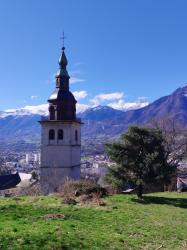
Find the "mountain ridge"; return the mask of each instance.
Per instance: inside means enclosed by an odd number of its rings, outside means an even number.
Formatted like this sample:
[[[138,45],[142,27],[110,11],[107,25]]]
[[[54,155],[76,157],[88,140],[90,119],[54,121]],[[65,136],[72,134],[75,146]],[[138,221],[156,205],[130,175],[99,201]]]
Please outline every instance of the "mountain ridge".
[[[109,137],[113,137],[118,136],[122,133],[127,130],[128,126],[134,124],[144,125],[148,123],[153,119],[160,119],[171,118],[180,123],[183,127],[187,127],[187,84],[185,86],[177,89],[171,94],[160,98],[155,101],[151,103],[147,106],[136,110],[130,110],[125,112],[106,106],[99,106],[92,108],[90,108],[83,112],[77,114],[82,120],[84,124],[82,131],[83,138],[89,138],[105,136]],[[10,115],[0,118],[0,139],[9,139],[19,137],[19,139],[24,139],[29,138],[31,141],[33,137],[40,139],[40,126],[38,122],[42,117],[38,114],[33,113],[31,114],[25,114],[24,116],[18,115]]]

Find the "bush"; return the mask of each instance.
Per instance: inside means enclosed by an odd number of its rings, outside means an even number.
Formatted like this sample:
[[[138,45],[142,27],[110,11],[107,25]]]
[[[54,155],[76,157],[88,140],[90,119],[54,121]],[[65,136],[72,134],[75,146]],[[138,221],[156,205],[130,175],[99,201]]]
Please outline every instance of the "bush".
[[[41,188],[39,184],[40,183],[34,183],[34,184],[27,187],[25,187],[21,188],[20,193],[19,191],[19,195],[23,195],[26,196],[24,195],[34,196],[38,196],[42,194],[41,192]]]
[[[101,186],[96,183],[91,181],[81,180],[82,181],[67,180],[59,190],[59,195],[63,197],[65,203],[70,203],[65,201],[67,201],[72,200],[80,202],[87,200],[88,201],[95,199],[96,196],[98,200],[99,199],[106,195],[107,195],[107,193],[106,189],[101,187]],[[82,196],[84,199],[79,198]],[[85,198],[86,196],[86,200]]]
[[[76,190],[76,191],[75,195],[78,196],[83,195],[96,194],[100,194],[100,197],[102,197],[106,195],[107,194],[106,189],[101,187],[101,186],[96,183],[89,181],[81,181],[75,184]]]
[[[63,201],[65,205],[66,204],[71,205],[76,205],[77,203],[78,202],[74,199],[67,197],[65,197]]]

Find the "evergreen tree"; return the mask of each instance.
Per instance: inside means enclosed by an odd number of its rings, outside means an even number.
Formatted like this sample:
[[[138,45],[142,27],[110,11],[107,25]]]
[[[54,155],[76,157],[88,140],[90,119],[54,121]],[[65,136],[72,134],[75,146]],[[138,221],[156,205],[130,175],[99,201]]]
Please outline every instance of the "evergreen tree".
[[[115,164],[109,167],[108,168],[107,180],[121,185],[125,183],[131,182],[137,186],[137,194],[138,198],[142,199],[143,190],[144,184],[169,183],[170,177],[176,167],[175,163],[170,163],[168,159],[168,155],[165,150],[164,146],[164,142],[161,131],[157,129],[145,128],[134,126],[129,128],[127,133],[121,136],[121,140],[117,143],[107,144],[106,146],[106,150],[110,158]]]

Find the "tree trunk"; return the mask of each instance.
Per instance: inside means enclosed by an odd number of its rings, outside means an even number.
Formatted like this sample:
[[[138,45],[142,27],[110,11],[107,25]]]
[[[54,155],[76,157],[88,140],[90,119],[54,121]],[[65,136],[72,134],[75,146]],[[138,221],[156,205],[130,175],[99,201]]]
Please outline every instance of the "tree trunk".
[[[143,185],[141,184],[139,184],[137,188],[137,193],[138,199],[142,200],[143,198],[142,194],[143,196]]]

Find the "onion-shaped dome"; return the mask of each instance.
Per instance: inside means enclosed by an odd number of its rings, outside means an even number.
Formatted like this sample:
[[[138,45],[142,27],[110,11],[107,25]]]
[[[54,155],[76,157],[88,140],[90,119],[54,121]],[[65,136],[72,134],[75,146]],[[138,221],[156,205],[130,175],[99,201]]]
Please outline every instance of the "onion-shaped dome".
[[[62,68],[66,68],[67,64],[68,64],[68,60],[67,59],[64,51],[65,49],[65,47],[62,48],[62,53],[59,59],[59,64]]]
[[[75,99],[74,95],[69,91],[65,91],[58,88],[51,94],[51,95],[48,100],[48,102],[58,102],[56,103],[65,102],[69,102],[76,103],[77,101]]]

